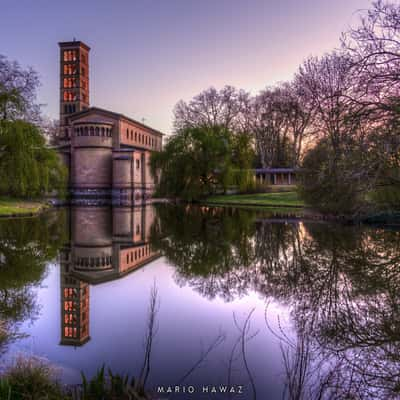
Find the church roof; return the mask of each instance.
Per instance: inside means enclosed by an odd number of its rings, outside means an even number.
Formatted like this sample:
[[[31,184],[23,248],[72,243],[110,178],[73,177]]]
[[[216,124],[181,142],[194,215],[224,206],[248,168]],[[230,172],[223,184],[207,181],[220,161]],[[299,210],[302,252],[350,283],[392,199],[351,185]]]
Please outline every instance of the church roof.
[[[299,169],[295,167],[292,168],[277,167],[273,168],[258,168],[253,170],[257,173],[290,173],[294,172],[299,171]]]
[[[119,119],[123,119],[135,124],[141,127],[149,130],[159,135],[164,136],[165,134],[155,129],[136,120],[126,116],[120,113],[113,112],[108,110],[97,107],[91,107],[84,110],[74,113],[68,117],[72,120],[79,118],[87,114],[93,113],[97,113],[107,115],[113,118]]]
[[[89,51],[90,49],[90,47],[83,42],[81,41],[72,40],[74,41],[62,42],[60,42],[58,43],[60,47],[79,47],[77,46],[83,47],[87,50]]]

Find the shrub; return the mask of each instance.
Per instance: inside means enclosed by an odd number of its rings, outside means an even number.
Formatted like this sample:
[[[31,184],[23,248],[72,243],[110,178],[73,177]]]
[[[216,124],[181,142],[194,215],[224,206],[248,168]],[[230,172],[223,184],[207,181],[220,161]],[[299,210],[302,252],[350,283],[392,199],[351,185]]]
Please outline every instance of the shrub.
[[[0,321],[0,346],[5,342],[8,336],[6,325],[4,321]]]
[[[25,357],[21,356],[16,359],[15,363],[6,370],[0,381],[0,393],[5,399],[20,400],[39,400],[43,399],[52,400],[63,400],[67,398],[57,380],[57,371],[46,361],[37,357]]]
[[[46,361],[37,357],[27,357],[20,356],[16,360],[5,372],[0,379],[0,399],[15,400],[145,400],[150,398],[141,384],[125,375],[113,374],[110,369],[106,375],[104,366],[98,370],[96,375],[89,379],[82,373],[82,384],[71,387],[63,387],[58,381],[58,375],[57,370]]]
[[[378,186],[370,195],[371,199],[376,205],[378,209],[383,210],[387,209],[390,210],[400,210],[400,187],[392,185],[391,186],[385,185],[387,186]]]
[[[366,205],[366,188],[363,181],[355,171],[360,168],[361,163],[359,160],[357,152],[343,156],[334,156],[330,147],[325,141],[321,141],[317,146],[309,151],[303,160],[302,171],[299,188],[300,195],[305,203],[323,212],[335,214],[358,214]]]

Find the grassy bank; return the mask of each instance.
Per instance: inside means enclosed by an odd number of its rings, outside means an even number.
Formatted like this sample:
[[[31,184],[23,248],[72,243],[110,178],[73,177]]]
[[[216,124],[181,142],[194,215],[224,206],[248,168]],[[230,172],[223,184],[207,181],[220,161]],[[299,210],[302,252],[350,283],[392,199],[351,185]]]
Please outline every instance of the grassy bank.
[[[48,206],[45,201],[37,200],[30,200],[16,199],[8,197],[0,197],[0,217],[7,216],[18,216],[31,215],[36,214]]]
[[[20,355],[4,372],[0,377],[0,399],[9,400],[101,400],[149,400],[154,398],[145,391],[142,385],[127,376],[113,374],[109,369],[107,373],[104,366],[98,370],[96,375],[89,379],[82,373],[82,382],[78,385],[64,385],[60,381],[62,371],[49,363],[47,360],[33,356],[27,357]]]
[[[280,192],[262,193],[252,194],[230,195],[225,195],[213,196],[206,199],[203,203],[210,204],[221,205],[244,206],[270,207],[277,208],[300,208],[304,207],[304,204],[295,191],[290,191],[286,192]]]

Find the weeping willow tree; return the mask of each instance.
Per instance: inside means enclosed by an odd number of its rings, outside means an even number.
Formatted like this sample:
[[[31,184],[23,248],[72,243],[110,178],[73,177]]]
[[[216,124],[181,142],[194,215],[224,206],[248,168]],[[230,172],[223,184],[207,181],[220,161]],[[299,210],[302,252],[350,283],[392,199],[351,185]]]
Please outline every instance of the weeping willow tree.
[[[200,126],[185,128],[179,131],[170,138],[162,151],[153,153],[151,159],[151,166],[153,175],[157,175],[157,171],[161,171],[161,178],[158,184],[158,195],[176,197],[189,201],[195,201],[215,193],[225,191],[231,186],[235,185],[241,188],[246,188],[251,181],[249,171],[254,157],[249,135],[233,133],[221,126]]]
[[[62,164],[55,151],[47,147],[45,140],[39,129],[34,125],[24,121],[18,120],[16,121],[2,121],[0,125],[0,195],[8,195],[16,197],[37,197],[56,189],[60,195],[65,192],[67,174],[65,168]]]

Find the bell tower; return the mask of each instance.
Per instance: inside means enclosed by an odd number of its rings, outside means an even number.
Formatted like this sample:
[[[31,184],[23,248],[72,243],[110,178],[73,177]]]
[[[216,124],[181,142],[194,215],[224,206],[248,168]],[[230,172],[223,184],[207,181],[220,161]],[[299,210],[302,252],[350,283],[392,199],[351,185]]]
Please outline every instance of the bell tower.
[[[89,54],[90,48],[84,43],[80,41],[74,41],[70,42],[59,42],[60,52],[60,132],[61,138],[69,139],[70,135],[67,118],[70,114],[81,111],[89,107]]]

